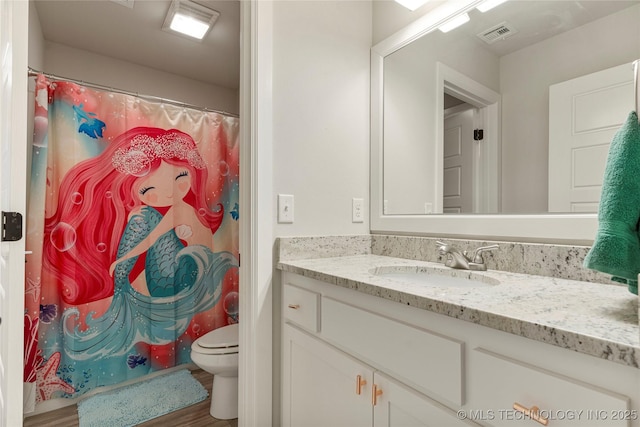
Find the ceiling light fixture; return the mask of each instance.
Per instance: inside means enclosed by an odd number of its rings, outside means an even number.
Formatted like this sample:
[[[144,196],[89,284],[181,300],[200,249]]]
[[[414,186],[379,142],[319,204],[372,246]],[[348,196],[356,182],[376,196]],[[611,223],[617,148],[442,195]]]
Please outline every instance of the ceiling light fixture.
[[[469,14],[464,13],[453,18],[443,24],[438,28],[441,32],[445,33],[450,31],[462,25],[470,20]]]
[[[420,7],[429,1],[430,0],[394,0],[398,3],[410,10],[413,11]]]
[[[220,14],[220,13],[196,3],[188,0],[173,0],[166,17],[163,26],[163,30],[171,31],[197,39],[201,41],[214,25]]]
[[[475,8],[481,12],[486,12],[503,3],[507,1],[508,0],[486,0],[486,1],[480,4]]]

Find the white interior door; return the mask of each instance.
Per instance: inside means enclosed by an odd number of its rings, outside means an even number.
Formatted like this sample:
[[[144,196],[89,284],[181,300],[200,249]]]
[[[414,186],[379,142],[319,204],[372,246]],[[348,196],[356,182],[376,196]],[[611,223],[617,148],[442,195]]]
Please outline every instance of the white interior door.
[[[472,168],[473,162],[473,109],[468,109],[445,119],[443,139],[443,213],[449,213],[472,212],[473,206],[473,191],[472,182],[473,172]]]
[[[634,107],[633,69],[631,63],[619,66],[550,86],[549,115],[549,212],[597,212],[609,145],[614,135]]]
[[[17,212],[24,215],[26,203],[27,87],[28,11],[28,1],[8,1],[0,1],[0,203],[0,209],[5,212]],[[24,285],[25,238],[15,241],[0,241],[0,427],[11,427],[23,425],[23,365]],[[24,217],[22,223],[24,232]]]

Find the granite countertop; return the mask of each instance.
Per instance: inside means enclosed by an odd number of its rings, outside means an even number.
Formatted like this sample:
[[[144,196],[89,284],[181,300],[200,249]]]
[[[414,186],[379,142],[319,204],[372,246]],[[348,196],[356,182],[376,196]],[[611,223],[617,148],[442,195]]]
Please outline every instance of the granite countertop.
[[[625,287],[549,277],[490,270],[485,272],[475,272],[451,269],[438,263],[367,254],[361,255],[279,261],[279,270],[298,274],[393,301],[489,327],[553,345],[602,358],[640,369],[640,328],[638,324],[638,297],[628,292]],[[374,274],[377,268],[391,271],[415,267],[431,270],[440,274],[474,278],[494,284],[480,288],[442,287],[427,286]]]

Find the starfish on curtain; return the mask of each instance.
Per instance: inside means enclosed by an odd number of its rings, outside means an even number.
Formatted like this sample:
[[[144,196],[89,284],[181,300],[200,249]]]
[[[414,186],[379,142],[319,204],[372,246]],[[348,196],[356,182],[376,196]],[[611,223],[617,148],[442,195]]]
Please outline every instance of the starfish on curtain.
[[[52,354],[46,362],[37,369],[37,384],[39,385],[38,396],[38,401],[42,401],[50,399],[53,393],[57,391],[62,391],[70,394],[75,393],[76,389],[57,376],[57,372],[60,362],[60,353],[57,352]]]
[[[32,295],[33,301],[37,301],[38,295],[37,295],[41,285],[39,279],[35,281],[27,277],[26,282],[27,280],[27,285],[25,291],[25,295]]]

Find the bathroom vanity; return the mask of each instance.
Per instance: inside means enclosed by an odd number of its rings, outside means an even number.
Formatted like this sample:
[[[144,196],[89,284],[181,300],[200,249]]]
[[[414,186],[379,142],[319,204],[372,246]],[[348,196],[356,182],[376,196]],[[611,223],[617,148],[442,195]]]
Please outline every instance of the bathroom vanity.
[[[618,40],[637,40],[638,5],[631,2],[589,2],[590,11],[584,2],[506,2],[487,14],[476,9],[482,0],[447,1],[375,45],[371,51],[371,162],[370,237],[280,239],[278,267],[282,286],[281,418],[283,426],[569,426],[640,426],[640,329],[638,323],[638,297],[604,277],[581,267],[589,246],[569,247],[567,242],[589,245],[597,231],[597,197],[578,201],[567,197],[566,206],[555,207],[556,192],[574,186],[599,196],[602,171],[607,145],[587,142],[580,173],[568,173],[578,162],[555,162],[556,141],[564,141],[558,129],[582,122],[575,134],[592,136],[596,130],[607,130],[598,141],[609,141],[632,107],[633,61],[637,59],[637,43],[620,44]],[[554,242],[560,245],[500,242],[497,253],[487,254],[487,271],[452,270],[435,253],[435,239],[412,237],[437,235],[499,239],[509,242]],[[627,88],[609,98],[616,111],[598,97],[603,91],[590,87],[564,93],[577,79],[602,82],[597,73],[616,74],[621,69],[621,77],[610,87]],[[468,25],[447,34],[437,29],[459,17],[467,17]],[[477,39],[498,32],[495,44]],[[588,176],[587,183],[559,178]],[[446,122],[456,117],[473,128]],[[465,251],[497,243],[481,241]],[[591,118],[612,117],[604,126]],[[461,102],[448,106],[444,103],[451,97]],[[593,115],[576,121],[582,111]],[[447,203],[460,199],[459,207]]]
[[[473,272],[449,269],[438,263],[362,253],[354,256],[343,253],[334,257],[280,260],[278,267],[282,272],[282,420],[284,426],[420,426],[518,425],[581,426],[640,426],[640,336],[637,318],[637,298],[619,286],[500,271]]]

